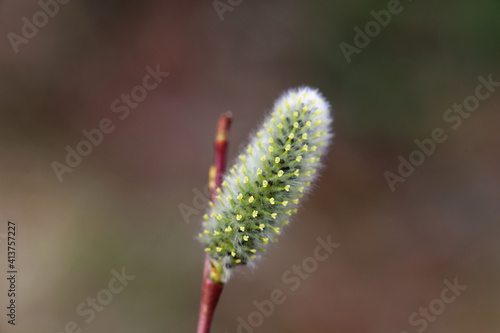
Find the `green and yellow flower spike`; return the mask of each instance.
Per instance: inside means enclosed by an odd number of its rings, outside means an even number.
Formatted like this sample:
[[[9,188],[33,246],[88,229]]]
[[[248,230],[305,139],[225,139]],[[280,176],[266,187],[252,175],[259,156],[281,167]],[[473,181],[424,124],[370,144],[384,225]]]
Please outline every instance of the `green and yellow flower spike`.
[[[329,104],[317,90],[305,86],[287,92],[276,102],[272,111],[256,134],[250,136],[249,144],[223,178],[222,186],[214,203],[210,208],[203,223],[204,231],[199,235],[215,267],[219,267],[220,275],[224,282],[228,280],[232,267],[250,264],[265,250],[268,243],[277,240],[276,236],[280,234],[283,226],[287,225],[291,215],[296,212],[299,202],[317,176],[317,170],[320,166],[321,157],[325,154],[327,147],[333,136],[331,129],[332,118]]]

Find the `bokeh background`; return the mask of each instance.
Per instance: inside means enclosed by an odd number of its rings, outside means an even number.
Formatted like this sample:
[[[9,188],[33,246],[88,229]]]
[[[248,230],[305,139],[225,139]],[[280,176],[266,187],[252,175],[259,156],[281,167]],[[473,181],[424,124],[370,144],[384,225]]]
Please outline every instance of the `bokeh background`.
[[[0,3],[0,259],[3,277],[7,267],[5,236],[8,218],[18,223],[18,314],[16,327],[6,324],[7,280],[0,278],[1,332],[63,332],[67,322],[74,321],[83,332],[195,332],[204,252],[196,239],[203,210],[194,208],[194,188],[203,191],[213,157],[212,142],[218,115],[230,109],[234,115],[229,156],[231,160],[283,90],[305,84],[319,88],[334,106],[336,135],[318,185],[284,234],[255,269],[238,271],[224,290],[213,325],[213,332],[237,332],[239,316],[246,318],[255,308],[253,302],[268,299],[272,289],[283,289],[287,298],[255,332],[416,332],[407,317],[441,295],[444,279],[457,280],[469,287],[426,328],[426,332],[498,332],[500,328],[499,247],[500,91],[496,91],[454,132],[442,119],[444,111],[474,92],[480,75],[500,81],[500,3],[495,0],[402,1],[403,10],[348,64],[339,46],[342,41],[353,45],[354,29],[374,20],[369,11],[387,9],[387,1],[244,1],[219,17],[211,1],[70,1],[15,53],[7,36],[10,31],[20,35],[24,15],[30,20],[41,7],[34,1],[6,1]],[[383,175],[385,171],[397,172],[399,154],[407,157],[416,147],[413,140],[428,138],[437,127],[445,129],[449,138],[403,183],[398,183],[392,193]],[[111,119],[116,128],[60,183],[51,167],[54,160],[64,164],[66,145],[73,147],[84,138],[81,131],[96,128],[103,117]],[[341,245],[295,292],[282,282],[282,274],[312,254],[318,237],[328,237]],[[157,66],[171,74],[122,121],[110,108],[111,102],[142,82],[147,66]],[[136,278],[87,324],[75,311],[78,305],[107,286],[112,271],[123,268]],[[180,204],[197,210],[186,220],[180,212]]]

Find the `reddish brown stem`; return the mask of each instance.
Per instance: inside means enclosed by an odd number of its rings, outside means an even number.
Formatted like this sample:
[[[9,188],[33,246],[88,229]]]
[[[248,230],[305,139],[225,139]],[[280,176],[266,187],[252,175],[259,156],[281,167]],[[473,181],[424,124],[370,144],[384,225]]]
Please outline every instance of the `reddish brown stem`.
[[[209,260],[207,256],[205,259],[205,265],[202,286],[202,291],[200,305],[200,309],[197,333],[209,333],[211,324],[216,306],[223,289],[224,285],[216,282],[210,278],[210,273],[212,268]]]
[[[202,289],[197,333],[209,333],[212,320],[216,306],[223,289],[223,284],[215,281],[211,278],[211,274],[214,269],[207,253],[205,258],[203,274]],[[215,166],[212,166],[209,173],[209,184],[211,195],[211,201],[214,201],[216,194],[216,189],[220,187],[222,182],[222,177],[225,169],[226,161],[229,131],[232,119],[232,113],[228,112],[221,115],[219,119],[216,134],[214,145],[215,151]]]

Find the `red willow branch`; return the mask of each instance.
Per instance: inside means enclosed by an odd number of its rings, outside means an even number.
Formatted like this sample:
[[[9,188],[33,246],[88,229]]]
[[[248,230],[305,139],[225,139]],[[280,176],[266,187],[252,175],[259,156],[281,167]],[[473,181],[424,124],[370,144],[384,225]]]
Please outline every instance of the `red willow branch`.
[[[202,289],[197,333],[209,333],[211,324],[215,309],[224,286],[217,275],[213,267],[208,254],[206,254],[205,258],[203,274]],[[228,135],[232,120],[232,114],[229,112],[221,115],[219,119],[214,143],[215,153],[215,165],[210,168],[209,177],[209,185],[211,196],[211,200],[213,203],[216,196],[216,190],[221,186],[223,174],[225,170],[228,142]]]

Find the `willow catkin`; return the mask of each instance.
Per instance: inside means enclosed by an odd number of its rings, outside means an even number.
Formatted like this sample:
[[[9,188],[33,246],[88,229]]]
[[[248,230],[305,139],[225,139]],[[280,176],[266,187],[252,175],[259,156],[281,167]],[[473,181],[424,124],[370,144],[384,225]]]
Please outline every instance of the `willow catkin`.
[[[265,252],[268,243],[277,240],[276,236],[280,234],[281,228],[289,223],[290,216],[297,211],[300,200],[307,192],[315,178],[323,156],[333,135],[331,129],[332,118],[329,104],[317,90],[307,87],[302,87],[287,92],[277,100],[270,115],[269,114],[256,134],[251,135],[247,149],[238,157],[237,161],[223,177],[222,187],[217,190],[218,195],[205,216],[203,224],[204,230],[199,236],[215,267],[219,267],[222,283],[228,279],[231,269],[237,265],[250,264],[260,253]]]

